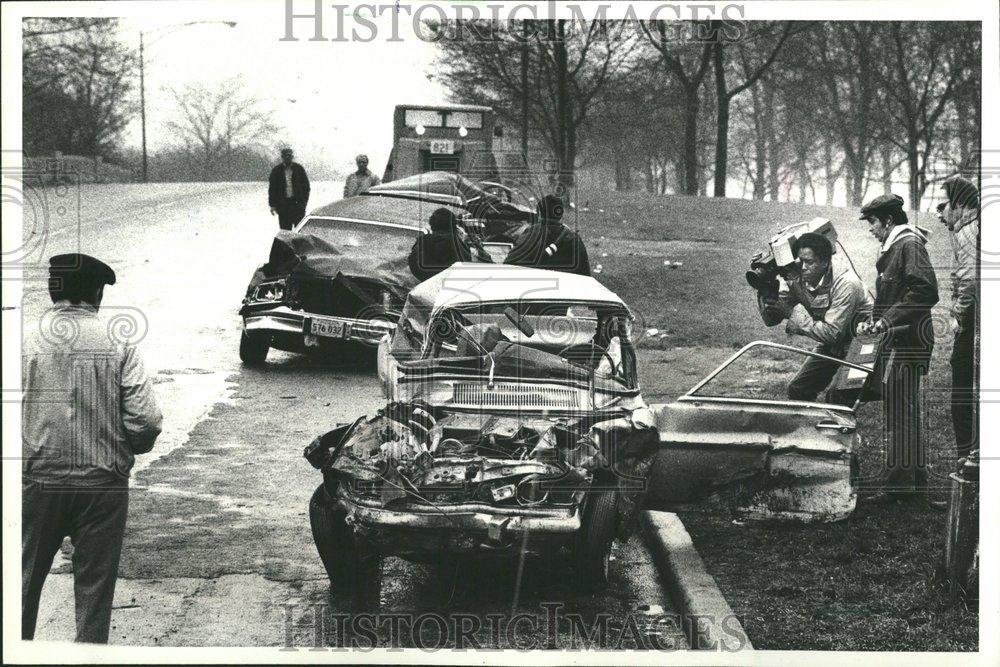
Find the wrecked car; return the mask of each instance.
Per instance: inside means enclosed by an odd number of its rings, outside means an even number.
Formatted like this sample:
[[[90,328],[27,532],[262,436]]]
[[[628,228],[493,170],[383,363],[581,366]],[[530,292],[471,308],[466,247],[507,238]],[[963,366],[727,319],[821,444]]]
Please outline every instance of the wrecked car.
[[[487,181],[477,182],[456,173],[441,171],[432,171],[403,178],[371,187],[360,196],[375,197],[412,198],[456,207],[461,210],[460,221],[468,231],[488,242],[510,243],[534,216],[533,200],[518,190],[500,183]]]
[[[641,396],[631,335],[632,314],[618,296],[590,277],[519,267],[457,264],[411,290],[395,331],[380,343],[379,371],[389,402],[383,410],[332,430],[308,445],[304,456],[324,475],[310,502],[310,519],[316,546],[335,590],[378,585],[379,561],[389,555],[427,563],[473,553],[507,556],[569,557],[573,562],[582,588],[600,588],[607,583],[611,539],[627,532],[658,439],[651,412]]]
[[[848,518],[857,503],[858,464],[855,451],[859,443],[855,413],[871,372],[871,365],[854,363],[767,341],[754,341],[739,350],[686,393],[668,405],[652,405],[660,444],[650,472],[644,505],[662,510],[697,501],[715,493],[740,520],[790,520],[802,522],[829,522]],[[825,402],[790,401],[786,395],[787,382],[801,364],[803,356],[823,357],[841,365]]]
[[[637,508],[669,510],[714,495],[724,500],[738,519],[834,521],[847,517],[856,506],[856,403],[807,403],[784,399],[786,380],[812,352],[764,341],[750,343],[673,403],[647,405],[641,395],[631,330],[633,316],[618,297],[592,278],[523,267],[458,264],[412,289],[394,332],[379,344],[378,374],[389,404],[375,415],[342,425],[310,443],[304,455],[324,475],[309,504],[313,537],[334,589],[377,585],[380,559],[390,555],[428,563],[464,553],[566,557],[576,567],[575,581],[585,588],[599,588],[607,582],[610,541],[627,535]],[[843,368],[835,385],[853,384],[871,372],[866,366],[838,360]]]
[[[294,352],[323,347],[332,348],[344,342],[375,344],[392,330],[409,290],[418,283],[407,266],[407,255],[419,235],[429,231],[428,222],[431,213],[442,206],[454,212],[493,261],[502,263],[511,246],[500,234],[497,240],[482,241],[481,230],[488,224],[473,216],[467,206],[483,200],[463,199],[445,193],[399,190],[342,199],[312,212],[292,231],[279,231],[273,241],[268,261],[257,269],[248,285],[239,313],[243,319],[239,351],[241,360],[248,365],[263,364],[271,347]],[[427,183],[450,182],[447,178],[437,179],[425,174]],[[501,225],[513,224],[506,217]]]

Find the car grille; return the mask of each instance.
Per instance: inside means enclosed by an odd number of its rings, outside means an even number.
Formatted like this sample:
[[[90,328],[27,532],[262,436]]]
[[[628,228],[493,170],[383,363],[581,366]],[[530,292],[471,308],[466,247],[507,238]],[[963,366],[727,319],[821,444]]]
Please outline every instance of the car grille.
[[[532,387],[514,383],[496,383],[491,391],[485,384],[464,382],[455,384],[452,404],[476,407],[493,408],[579,408],[579,394],[576,390],[568,388],[538,386]]]

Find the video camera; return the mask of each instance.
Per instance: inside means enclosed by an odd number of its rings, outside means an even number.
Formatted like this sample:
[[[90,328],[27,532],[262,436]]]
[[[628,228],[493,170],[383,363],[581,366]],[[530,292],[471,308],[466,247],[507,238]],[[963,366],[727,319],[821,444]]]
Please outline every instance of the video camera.
[[[778,276],[787,280],[794,269],[796,261],[794,246],[797,239],[805,233],[815,233],[826,237],[835,248],[838,235],[829,219],[817,217],[809,221],[795,224],[783,228],[767,243],[765,248],[753,256],[750,261],[750,267],[746,274],[746,280],[752,288],[769,296],[777,297],[779,290]]]

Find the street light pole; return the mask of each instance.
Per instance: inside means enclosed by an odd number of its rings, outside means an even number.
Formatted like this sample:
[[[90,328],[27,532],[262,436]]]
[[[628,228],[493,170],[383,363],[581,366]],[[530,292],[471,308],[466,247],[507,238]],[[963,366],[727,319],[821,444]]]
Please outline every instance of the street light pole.
[[[144,64],[145,31],[139,31],[139,52],[140,100],[142,155],[142,179],[144,183],[148,183],[148,166],[146,120],[145,89]],[[169,29],[168,33],[163,34],[155,39],[161,38],[174,31],[194,25],[217,24],[224,24],[231,28],[236,26],[236,21],[193,21],[184,23],[166,26],[150,31],[151,33]]]

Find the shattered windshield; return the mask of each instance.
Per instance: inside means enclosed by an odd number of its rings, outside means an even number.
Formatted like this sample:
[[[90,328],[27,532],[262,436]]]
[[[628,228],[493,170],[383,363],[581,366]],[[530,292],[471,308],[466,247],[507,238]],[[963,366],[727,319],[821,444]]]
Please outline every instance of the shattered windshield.
[[[622,311],[581,304],[501,304],[480,304],[444,310],[429,324],[422,358],[417,364],[428,369],[492,374],[498,377],[535,378],[571,381],[576,384],[593,382],[597,388],[616,389],[636,388],[635,357],[629,335],[630,321]]]

